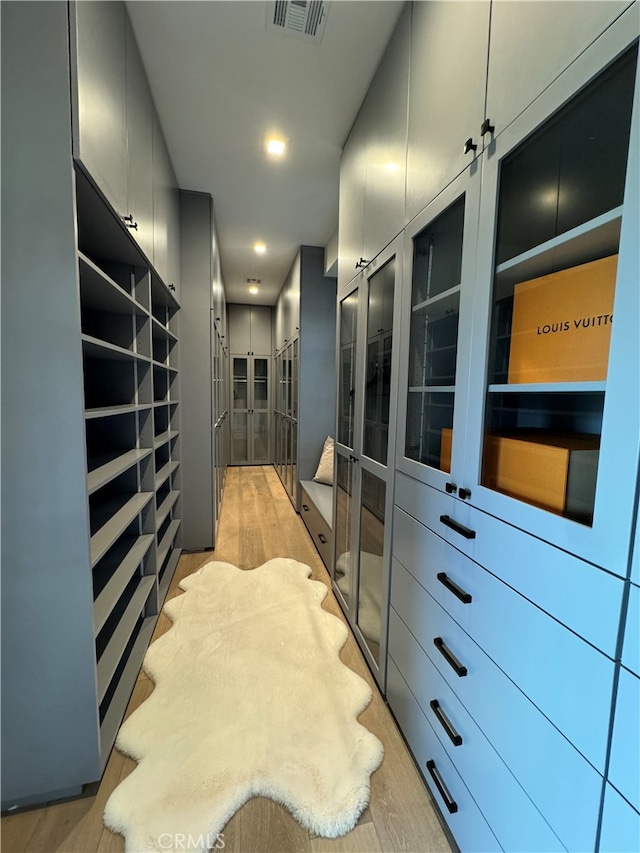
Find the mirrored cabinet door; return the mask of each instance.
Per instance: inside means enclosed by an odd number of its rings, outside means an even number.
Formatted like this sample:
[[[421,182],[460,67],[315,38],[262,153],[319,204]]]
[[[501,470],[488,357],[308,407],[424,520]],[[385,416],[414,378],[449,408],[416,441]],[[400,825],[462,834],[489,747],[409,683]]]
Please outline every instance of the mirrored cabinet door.
[[[399,389],[399,439],[397,445],[397,463],[399,470],[440,489],[451,491],[457,477],[461,476],[465,437],[464,398],[466,391],[475,262],[477,220],[479,199],[479,170],[470,168],[454,182],[407,227],[405,234],[405,298],[402,309],[401,336],[402,380]]]
[[[483,205],[477,269],[493,282],[488,303],[477,305],[478,329],[487,317],[488,345],[474,339],[469,398],[469,418],[480,428],[470,436],[464,481],[472,493],[470,502],[602,566],[623,565],[619,558],[626,552],[635,485],[633,474],[638,455],[638,351],[637,342],[638,292],[638,184],[633,172],[638,156],[631,115],[637,108],[637,45],[624,52],[592,80],[577,63],[497,139],[494,153],[483,165]],[[485,222],[495,221],[495,233],[489,234]]]

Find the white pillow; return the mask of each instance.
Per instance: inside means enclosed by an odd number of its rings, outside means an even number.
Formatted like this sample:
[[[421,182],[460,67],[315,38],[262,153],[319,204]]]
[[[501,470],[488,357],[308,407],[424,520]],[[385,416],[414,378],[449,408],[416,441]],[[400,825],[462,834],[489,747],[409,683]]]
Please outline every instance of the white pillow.
[[[325,441],[317,470],[313,479],[317,482],[329,485],[333,485],[334,449],[334,440],[330,435]]]

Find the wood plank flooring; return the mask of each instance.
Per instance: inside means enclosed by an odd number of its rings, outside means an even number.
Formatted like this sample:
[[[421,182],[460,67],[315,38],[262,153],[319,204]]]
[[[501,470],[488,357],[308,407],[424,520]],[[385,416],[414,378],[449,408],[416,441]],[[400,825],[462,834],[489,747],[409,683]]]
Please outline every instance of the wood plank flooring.
[[[265,798],[252,798],[235,814],[224,829],[224,850],[230,853],[341,853],[448,853],[452,849],[442,829],[428,793],[416,769],[392,717],[381,696],[351,633],[341,654],[342,661],[368,681],[375,696],[359,720],[381,739],[386,754],[381,766],[371,777],[371,802],[353,831],[339,839],[316,838],[300,827],[285,808]],[[329,577],[300,518],[296,515],[273,467],[230,468],[227,474],[216,551],[181,556],[167,598],[180,594],[179,581],[213,559],[232,563],[244,569],[253,568],[272,558],[285,555],[310,565],[313,578],[329,585]],[[134,769],[136,763],[113,750],[96,796],[5,817],[1,824],[2,853],[102,853],[125,850],[123,838],[107,830],[101,821],[104,805],[114,787]],[[127,710],[127,716],[141,704],[153,690],[153,683],[141,672]],[[333,594],[330,590],[323,607],[344,619]],[[171,621],[161,613],[153,640],[171,628]]]

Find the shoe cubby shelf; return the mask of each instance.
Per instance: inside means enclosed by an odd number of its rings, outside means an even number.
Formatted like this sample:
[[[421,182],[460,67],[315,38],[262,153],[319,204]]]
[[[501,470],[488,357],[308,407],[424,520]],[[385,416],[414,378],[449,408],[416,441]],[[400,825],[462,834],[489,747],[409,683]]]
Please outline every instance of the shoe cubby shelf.
[[[101,761],[105,766],[180,554],[180,523],[177,301],[132,240],[123,225],[81,169],[77,169],[78,234],[78,264],[84,381],[86,449],[97,695],[100,723]]]

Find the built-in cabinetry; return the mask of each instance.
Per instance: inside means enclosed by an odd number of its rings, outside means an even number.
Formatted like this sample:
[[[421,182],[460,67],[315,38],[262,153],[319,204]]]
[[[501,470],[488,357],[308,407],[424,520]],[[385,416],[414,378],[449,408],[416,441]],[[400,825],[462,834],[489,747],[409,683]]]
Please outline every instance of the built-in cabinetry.
[[[77,57],[69,52],[69,7],[65,4],[32,3],[2,7],[3,156],[3,224],[3,281],[9,298],[3,298],[3,588],[2,615],[3,646],[2,689],[2,808],[7,809],[80,794],[84,785],[99,779],[106,763],[179,556],[181,544],[179,369],[176,299],[100,187],[108,185],[71,154],[72,118],[76,141],[93,121],[89,106],[79,114],[72,109],[69,81]],[[81,53],[82,78],[91,64],[83,27],[74,30],[73,48]],[[132,198],[125,168],[123,184],[108,187]],[[126,20],[117,16],[117,32],[125,45]],[[25,56],[35,60],[25,73]],[[106,43],[114,35],[105,24]],[[96,63],[102,61],[96,41]]]
[[[233,304],[228,306],[228,321],[230,354],[229,362],[231,395],[230,404],[230,464],[268,464],[271,460],[271,444],[272,394],[271,387],[272,311],[270,307]]]
[[[637,56],[638,4],[492,3],[447,4],[423,2],[412,7],[401,321],[393,326],[400,345],[395,493],[387,524],[392,530],[386,696],[439,807],[462,850],[635,850],[640,842],[638,751],[638,555],[630,571],[637,508],[640,360],[638,345],[639,116]],[[361,484],[367,467],[358,442],[358,353],[364,334],[359,292],[376,267],[367,256],[362,278],[340,280],[336,555],[356,551]],[[351,169],[364,158],[372,135],[359,118],[344,151],[340,210],[366,186],[366,169]],[[380,241],[372,257],[381,263],[390,249]]]
[[[396,409],[396,396],[391,391],[397,386],[399,341],[394,338],[394,323],[397,330],[400,312],[402,256],[400,240],[396,240],[350,284],[339,294],[338,306],[336,459],[335,464],[334,546],[333,581],[338,597],[379,683],[384,684],[386,665],[386,645],[392,514]]]
[[[179,198],[177,183],[160,124],[155,109],[131,24],[124,3],[98,0],[91,2],[70,3],[74,116],[73,153],[99,187],[138,244],[148,260],[178,298],[180,289]]]
[[[181,191],[181,279],[184,283],[180,315],[183,346],[181,350],[182,460],[183,545],[186,549],[201,550],[214,548],[219,507],[226,468],[228,360],[223,322],[226,312],[220,270],[219,253],[212,198],[209,194]]]
[[[311,480],[315,473],[326,437],[332,434],[334,428],[335,392],[333,367],[335,352],[335,313],[336,279],[324,275],[324,251],[321,247],[301,246],[281,291],[276,307],[274,319],[274,360],[275,392],[274,411],[275,467],[296,509],[300,510],[299,480]]]
[[[630,133],[637,75],[637,46],[627,48],[638,28],[634,9],[581,56],[495,139],[476,168],[466,169],[413,220],[404,232],[408,287],[402,322],[403,351],[389,627],[387,696],[461,849],[597,849],[602,797],[622,809],[612,788],[626,797],[628,820],[637,819],[637,772],[629,766],[629,749],[637,731],[638,676],[617,662],[619,630],[624,615],[638,464],[637,252],[638,186],[631,160],[637,160],[637,127]],[[617,696],[610,753],[611,704]]]
[[[407,135],[407,108],[412,9],[408,3],[401,15],[343,150],[340,173],[338,281],[341,287],[348,282],[400,232],[404,224]]]

